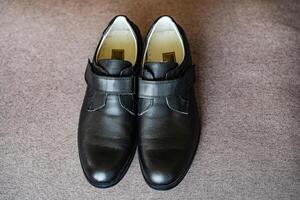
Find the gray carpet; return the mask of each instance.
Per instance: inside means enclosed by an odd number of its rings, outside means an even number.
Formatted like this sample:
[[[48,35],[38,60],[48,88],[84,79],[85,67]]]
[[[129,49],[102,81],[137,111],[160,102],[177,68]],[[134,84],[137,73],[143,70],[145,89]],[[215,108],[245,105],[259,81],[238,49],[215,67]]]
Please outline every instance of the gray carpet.
[[[46,1],[32,0],[0,0],[0,200],[20,199],[24,200],[51,199],[59,200],[66,199],[90,200],[101,199],[202,199],[247,199],[251,200],[280,199],[300,200],[300,1],[296,0],[248,0],[193,0],[178,1],[146,0],[129,1],[121,0],[93,0],[77,1],[50,0]],[[77,149],[77,128],[80,109],[86,85],[84,81],[84,73],[88,57],[92,57],[102,31],[115,14],[125,14],[139,25],[144,35],[153,21],[161,14],[170,14],[183,26],[189,38],[194,62],[197,66],[197,84],[196,88],[201,115],[202,133],[198,151],[190,171],[179,186],[167,192],[156,191],[148,187],[142,177],[136,156],[127,174],[119,184],[112,188],[103,190],[94,188],[86,181],[81,169]]]

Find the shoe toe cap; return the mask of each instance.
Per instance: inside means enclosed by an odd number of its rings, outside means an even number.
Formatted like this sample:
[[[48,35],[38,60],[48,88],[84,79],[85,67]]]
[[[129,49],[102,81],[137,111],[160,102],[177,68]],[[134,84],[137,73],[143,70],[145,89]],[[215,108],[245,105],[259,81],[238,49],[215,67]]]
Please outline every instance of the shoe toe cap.
[[[168,185],[175,181],[178,175],[174,173],[171,173],[166,171],[158,170],[154,170],[156,171],[151,171],[151,172],[147,174],[147,178],[151,185],[155,186],[164,185]]]
[[[148,184],[152,187],[156,189],[168,189],[172,187],[174,185],[176,185],[177,180],[181,180],[180,179],[183,175],[183,173],[186,168],[185,166],[186,160],[180,156],[176,158],[170,155],[168,156],[163,156],[164,153],[160,152],[159,154],[147,154],[146,158],[148,158],[146,160],[142,160],[142,163],[141,163],[143,171],[144,176]],[[162,156],[157,156],[160,155]]]
[[[118,182],[119,180],[122,176],[125,170],[125,166],[128,156],[123,152],[113,151],[109,152],[111,153],[105,153],[99,154],[96,156],[90,156],[86,158],[84,164],[82,165],[86,176],[87,178],[94,186],[103,188],[111,186]]]
[[[89,179],[89,180],[97,185],[101,185],[106,186],[104,185],[112,184],[116,178],[117,176],[117,172],[110,169],[95,168],[95,169],[90,170],[87,175]]]

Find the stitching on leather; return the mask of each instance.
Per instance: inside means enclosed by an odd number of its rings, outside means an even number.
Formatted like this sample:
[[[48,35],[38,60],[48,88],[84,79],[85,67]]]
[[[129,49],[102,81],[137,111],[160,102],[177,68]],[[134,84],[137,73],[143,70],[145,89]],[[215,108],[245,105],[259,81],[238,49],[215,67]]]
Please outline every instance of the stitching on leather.
[[[121,99],[121,95],[118,95],[119,102],[122,108],[129,112],[130,114],[135,115],[135,113],[130,110],[123,105]],[[131,96],[132,100],[134,103],[134,99],[132,93]]]
[[[186,112],[180,111],[172,107],[169,102],[168,97],[165,98],[168,108],[169,106],[169,110],[170,109],[181,114],[183,114],[188,115],[189,113],[190,112]],[[187,102],[187,107],[189,107],[189,101],[184,99],[180,97],[182,99]]]
[[[150,101],[150,103],[143,112],[139,113],[141,112],[138,112],[138,116],[141,116],[150,110],[150,109],[153,105],[153,99],[149,99]]]
[[[105,94],[104,101],[104,103],[100,106],[96,107],[92,109],[91,110],[88,106],[87,111],[92,112],[99,110],[105,107],[106,105],[107,98],[107,94]],[[93,96],[92,96],[90,101],[91,101],[93,104],[94,100],[96,94],[95,92]],[[89,104],[89,101],[88,102]]]

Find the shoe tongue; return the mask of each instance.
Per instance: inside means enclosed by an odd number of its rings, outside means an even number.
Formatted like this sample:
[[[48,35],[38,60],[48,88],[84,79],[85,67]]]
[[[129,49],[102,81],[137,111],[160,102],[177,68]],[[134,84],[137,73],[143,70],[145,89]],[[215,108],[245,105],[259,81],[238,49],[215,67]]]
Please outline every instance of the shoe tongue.
[[[95,72],[101,75],[120,76],[127,76],[131,75],[133,70],[132,65],[129,61],[120,60],[110,59],[101,59],[103,60],[99,60],[94,66],[94,68]]]
[[[178,64],[175,62],[147,62],[144,64],[143,77],[143,78],[153,80],[157,80],[168,79],[173,78],[179,75],[178,72],[177,68]]]

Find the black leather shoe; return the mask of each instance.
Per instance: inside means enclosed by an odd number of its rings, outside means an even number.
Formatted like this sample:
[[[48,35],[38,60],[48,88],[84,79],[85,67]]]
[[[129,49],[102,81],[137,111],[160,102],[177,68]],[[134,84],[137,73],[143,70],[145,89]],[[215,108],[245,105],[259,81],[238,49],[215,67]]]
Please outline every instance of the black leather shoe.
[[[194,75],[194,67],[191,61],[191,55],[188,43],[183,30],[173,19],[167,16],[163,16],[156,21],[148,33],[145,43],[144,54],[138,93],[139,97],[139,142],[138,147],[140,164],[143,175],[149,186],[155,189],[162,190],[171,189],[181,182],[191,165],[198,145],[199,137],[199,129],[197,109],[193,85],[195,80]]]
[[[85,175],[88,181],[93,185],[97,187],[104,188],[112,186],[119,182],[128,170],[134,155],[137,143],[136,114],[137,97],[135,93],[136,80],[135,75],[140,64],[141,50],[141,37],[138,28],[124,16],[118,16],[113,19],[105,30],[99,43],[92,62],[88,61],[85,77],[87,84],[87,89],[81,111],[78,132],[78,143],[80,160]]]

